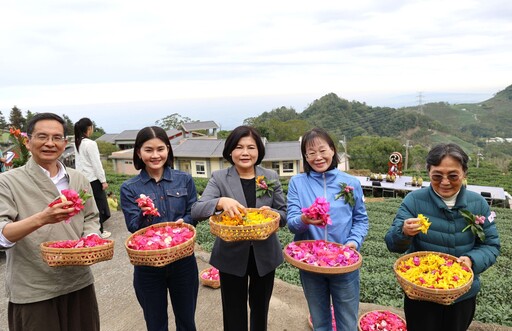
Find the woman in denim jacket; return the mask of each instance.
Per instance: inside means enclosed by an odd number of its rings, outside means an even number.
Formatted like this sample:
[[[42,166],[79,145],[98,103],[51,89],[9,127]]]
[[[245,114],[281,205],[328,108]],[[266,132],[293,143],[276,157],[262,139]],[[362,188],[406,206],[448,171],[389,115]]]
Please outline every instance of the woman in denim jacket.
[[[136,169],[141,170],[140,174],[124,182],[121,187],[121,204],[128,230],[132,233],[147,226],[162,222],[184,222],[194,225],[190,214],[192,205],[197,199],[196,189],[192,178],[189,174],[172,169],[173,163],[173,152],[166,132],[160,127],[153,126],[144,128],[137,134],[134,149],[133,162]],[[167,297],[169,292],[175,317],[176,330],[194,331],[196,328],[194,319],[198,292],[198,271],[195,256],[191,255],[171,263],[163,267],[134,266],[134,287],[138,301],[142,308],[148,331],[155,331],[168,330]],[[139,208],[136,200],[142,193],[152,199],[161,216],[154,216],[142,215],[148,207]]]

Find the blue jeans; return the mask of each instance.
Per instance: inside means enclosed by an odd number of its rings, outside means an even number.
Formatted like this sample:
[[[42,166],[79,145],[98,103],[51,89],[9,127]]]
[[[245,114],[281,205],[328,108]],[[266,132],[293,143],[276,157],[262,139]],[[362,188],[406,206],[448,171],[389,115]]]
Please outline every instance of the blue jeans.
[[[168,320],[167,309],[168,305],[167,296],[167,292],[169,292],[170,297],[175,318],[176,331],[196,331],[195,314],[199,285],[197,265],[194,254],[176,261],[161,268],[157,267],[134,266],[134,286],[137,299],[143,310],[145,320],[148,331],[168,331]]]
[[[333,306],[336,323],[336,327],[338,331],[353,331],[358,329],[357,324],[358,319],[359,301],[360,286],[359,269],[350,273],[337,275],[321,274],[308,272],[300,270],[300,274],[302,285],[312,320],[315,331],[332,331],[331,302]]]

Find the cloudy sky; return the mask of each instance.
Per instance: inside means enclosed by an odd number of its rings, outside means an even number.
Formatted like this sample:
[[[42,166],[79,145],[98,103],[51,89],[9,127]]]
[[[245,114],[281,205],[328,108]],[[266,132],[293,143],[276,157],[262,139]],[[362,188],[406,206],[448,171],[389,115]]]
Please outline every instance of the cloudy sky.
[[[372,0],[346,1],[261,0],[250,4],[244,1],[94,0],[19,0],[0,3],[0,110],[6,118],[14,105],[25,111],[51,111],[67,115],[75,121],[87,115],[108,132],[140,128],[173,113],[199,120],[216,120],[225,130],[241,124],[244,119],[282,106],[293,107],[300,113],[314,100],[332,92],[345,99],[356,100],[375,106],[400,106],[417,104],[420,91],[423,101],[474,102],[483,101],[512,83],[512,3],[508,0]]]

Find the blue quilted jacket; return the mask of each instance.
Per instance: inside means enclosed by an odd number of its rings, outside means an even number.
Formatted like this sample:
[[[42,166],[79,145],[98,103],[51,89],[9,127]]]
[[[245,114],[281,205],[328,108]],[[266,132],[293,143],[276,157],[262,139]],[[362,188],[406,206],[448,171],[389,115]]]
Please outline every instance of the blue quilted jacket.
[[[458,210],[465,209],[476,215],[490,216],[490,209],[485,199],[478,194],[462,187],[457,198],[455,206],[450,210],[443,201],[430,186],[410,193],[404,198],[391,227],[385,236],[385,241],[390,252],[407,253],[418,251],[435,251],[450,254],[457,257],[464,256],[470,257],[474,274],[474,280],[470,290],[455,302],[461,301],[477,295],[480,288],[479,274],[494,264],[500,252],[500,243],[497,230],[494,222],[490,222],[487,217],[483,226],[485,234],[485,241],[483,242],[468,229],[464,232],[461,231],[468,225]],[[421,213],[430,219],[431,224],[426,234],[420,233],[413,237],[404,235],[402,229],[404,221],[410,218],[415,218]]]

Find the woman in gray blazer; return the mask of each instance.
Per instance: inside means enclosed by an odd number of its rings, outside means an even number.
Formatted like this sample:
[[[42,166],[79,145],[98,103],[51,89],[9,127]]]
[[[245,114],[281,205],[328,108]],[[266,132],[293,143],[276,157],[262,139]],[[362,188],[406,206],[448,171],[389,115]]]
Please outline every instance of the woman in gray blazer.
[[[216,213],[227,211],[231,216],[240,215],[240,209],[253,208],[272,209],[280,214],[280,227],[286,226],[286,205],[278,175],[275,171],[263,168],[259,166],[265,154],[265,149],[260,135],[254,128],[247,126],[240,126],[233,130],[226,140],[222,156],[233,165],[231,167],[213,172],[201,198],[192,206],[191,215],[195,220],[204,220]],[[247,299],[249,299],[250,315],[250,331],[267,331],[268,309],[274,283],[275,270],[283,261],[282,248],[275,232],[267,240],[230,242],[216,238],[209,263],[219,269],[222,299],[224,331],[243,331],[248,329]],[[263,176],[266,183],[273,183],[273,190],[268,190],[262,194],[257,194],[256,178]]]

